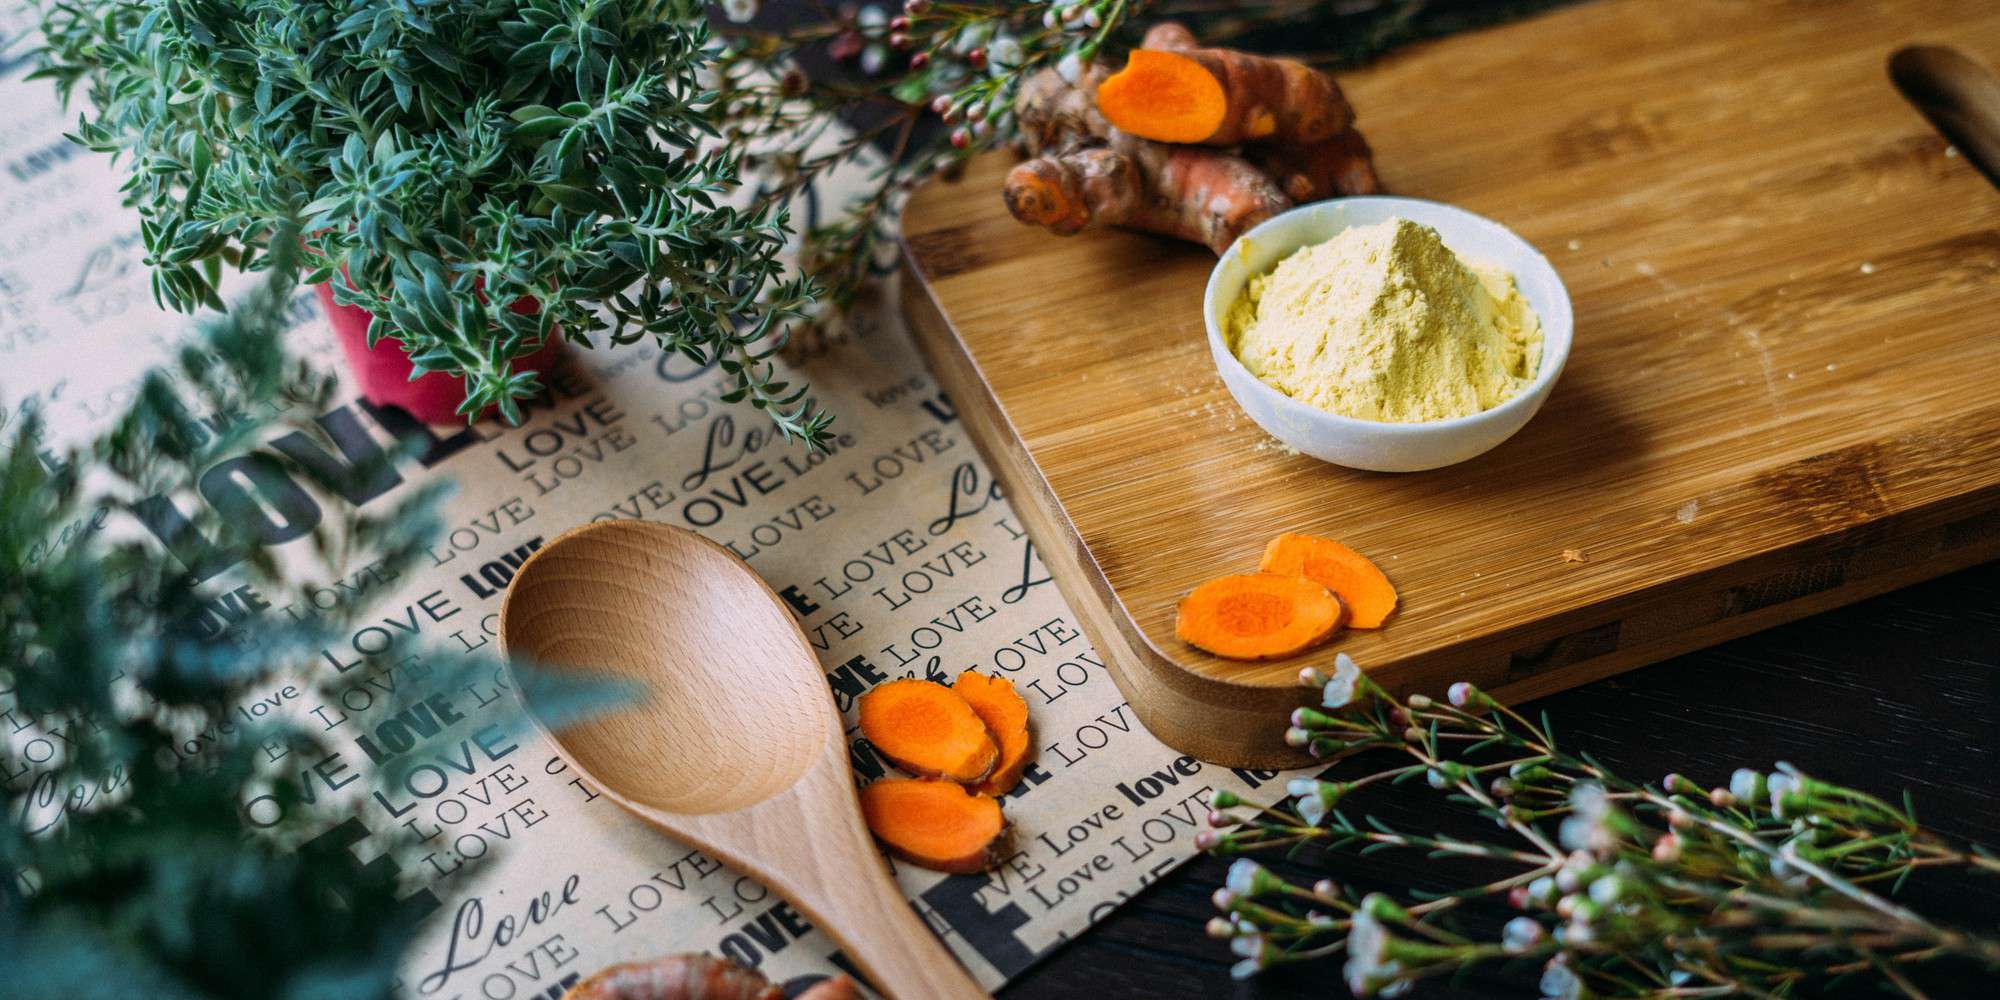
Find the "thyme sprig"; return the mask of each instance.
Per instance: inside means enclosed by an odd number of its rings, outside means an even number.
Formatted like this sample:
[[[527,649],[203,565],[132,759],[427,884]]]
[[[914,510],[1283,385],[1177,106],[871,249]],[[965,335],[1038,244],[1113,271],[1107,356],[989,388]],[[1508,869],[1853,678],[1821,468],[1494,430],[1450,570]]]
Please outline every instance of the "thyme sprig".
[[[1200,845],[1221,856],[1312,845],[1337,852],[1418,851],[1433,859],[1474,858],[1504,875],[1409,901],[1325,881],[1298,887],[1246,857],[1233,864],[1208,930],[1243,956],[1236,973],[1344,952],[1346,983],[1357,996],[1400,994],[1420,979],[1484,962],[1542,961],[1541,990],[1549,997],[1779,997],[1848,974],[1872,974],[1894,993],[1923,997],[1906,970],[1921,963],[1952,959],[2000,971],[2000,938],[1948,927],[1893,900],[1894,889],[1921,868],[2000,874],[2000,859],[1981,847],[1956,847],[1918,823],[1912,806],[1820,780],[1782,762],[1769,772],[1739,768],[1726,786],[1707,790],[1677,773],[1652,786],[1624,778],[1585,754],[1561,749],[1545,718],[1538,723],[1462,681],[1441,701],[1421,695],[1395,699],[1342,654],[1331,676],[1309,667],[1300,679],[1322,693],[1320,708],[1300,708],[1292,715],[1287,742],[1328,761],[1395,759],[1353,778],[1294,779],[1288,800],[1268,809],[1253,809],[1232,793],[1217,793]],[[1419,779],[1509,835],[1493,842],[1402,830],[1371,816],[1357,818],[1342,804],[1360,787]],[[1454,927],[1453,912],[1494,899],[1521,911],[1490,941]]]

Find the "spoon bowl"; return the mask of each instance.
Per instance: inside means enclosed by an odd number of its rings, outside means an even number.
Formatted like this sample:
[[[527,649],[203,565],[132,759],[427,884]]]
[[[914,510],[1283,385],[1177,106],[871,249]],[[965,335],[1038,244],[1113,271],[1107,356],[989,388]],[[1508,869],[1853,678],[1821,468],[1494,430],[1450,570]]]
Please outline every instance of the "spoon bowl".
[[[893,998],[957,998],[986,996],[910,909],[861,821],[841,726],[822,670],[788,606],[741,559],[697,534],[655,522],[620,521],[591,524],[563,534],[535,553],[517,572],[500,610],[500,639],[504,652],[554,669],[582,669],[642,684],[645,695],[611,712],[550,734],[559,754],[619,805],[662,830],[761,880],[837,941],[875,985]]]
[[[663,526],[641,525],[584,530],[545,548],[518,574],[503,609],[503,640],[510,652],[538,662],[587,666],[643,685],[644,697],[625,710],[565,729],[558,739],[582,770],[596,775],[644,775],[628,792],[635,801],[680,814],[727,812],[765,800],[795,785],[839,727],[820,672],[784,668],[803,654],[788,610],[745,585],[725,594],[717,583],[742,577],[744,569],[734,556],[694,535]]]

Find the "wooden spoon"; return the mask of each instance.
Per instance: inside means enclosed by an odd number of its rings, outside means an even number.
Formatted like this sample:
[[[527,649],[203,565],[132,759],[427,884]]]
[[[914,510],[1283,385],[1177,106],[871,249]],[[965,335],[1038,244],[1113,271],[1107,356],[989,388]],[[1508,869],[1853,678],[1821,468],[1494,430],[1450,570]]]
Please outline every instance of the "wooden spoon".
[[[617,520],[573,529],[547,544],[519,569],[500,610],[500,640],[506,652],[544,665],[584,668],[644,683],[643,699],[552,735],[559,754],[615,802],[665,832],[768,884],[839,944],[876,987],[901,1000],[975,998],[987,995],[929,931],[894,882],[861,819],[842,729],[826,678],[788,607],[746,564],[716,544],[688,531],[656,523]]]

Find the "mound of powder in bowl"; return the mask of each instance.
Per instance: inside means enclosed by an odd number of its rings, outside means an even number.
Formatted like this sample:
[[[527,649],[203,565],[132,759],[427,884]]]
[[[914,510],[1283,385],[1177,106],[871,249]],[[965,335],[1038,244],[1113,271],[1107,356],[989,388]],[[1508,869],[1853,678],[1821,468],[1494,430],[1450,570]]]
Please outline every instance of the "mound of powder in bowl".
[[[1397,217],[1374,225],[1350,228],[1329,241],[1297,250],[1269,273],[1253,279],[1227,316],[1225,335],[1237,358],[1262,381],[1302,402],[1344,416],[1383,422],[1429,421],[1477,414],[1519,394],[1532,380],[1540,365],[1543,336],[1538,319],[1507,272],[1463,262],[1430,227]]]

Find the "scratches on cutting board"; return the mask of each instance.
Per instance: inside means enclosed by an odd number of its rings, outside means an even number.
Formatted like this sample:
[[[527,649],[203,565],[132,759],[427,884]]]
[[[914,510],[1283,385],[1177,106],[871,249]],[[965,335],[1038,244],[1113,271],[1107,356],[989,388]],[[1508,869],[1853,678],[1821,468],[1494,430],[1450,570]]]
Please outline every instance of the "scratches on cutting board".
[[[1781,413],[1783,408],[1777,384],[1772,356],[1763,339],[1761,330],[1743,315],[1727,305],[1709,298],[1661,274],[1656,266],[1645,260],[1635,264],[1635,271],[1665,292],[1670,301],[1684,300],[1703,310],[1720,316],[1727,328],[1737,332],[1757,358],[1765,389],[1765,398],[1774,414]]]

